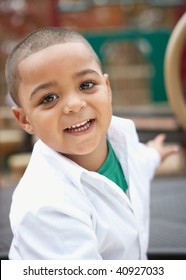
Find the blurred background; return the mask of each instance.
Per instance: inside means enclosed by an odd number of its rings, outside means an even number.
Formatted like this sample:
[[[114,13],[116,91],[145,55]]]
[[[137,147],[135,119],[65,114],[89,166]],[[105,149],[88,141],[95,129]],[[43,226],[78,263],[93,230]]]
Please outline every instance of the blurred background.
[[[49,26],[63,26],[70,27],[80,32],[88,39],[100,58],[105,72],[109,74],[111,84],[113,92],[113,109],[115,115],[133,119],[136,125],[141,142],[145,142],[163,131],[167,134],[167,145],[174,142],[180,146],[180,152],[163,162],[157,170],[152,189],[151,216],[151,235],[149,249],[149,258],[186,258],[186,223],[185,212],[186,208],[184,198],[186,194],[186,164],[185,153],[186,135],[181,123],[177,119],[169,102],[164,79],[164,63],[166,48],[172,32],[179,20],[186,11],[186,0],[180,0],[38,0],[0,0],[0,254],[1,258],[6,258],[8,249],[11,239],[11,233],[9,228],[8,215],[12,192],[23,173],[29,160],[32,147],[36,139],[24,133],[13,118],[10,108],[13,104],[7,92],[4,71],[5,63],[8,55],[17,42],[28,33],[42,27]],[[186,97],[186,43],[182,55],[180,71],[181,82],[183,87],[184,96]]]

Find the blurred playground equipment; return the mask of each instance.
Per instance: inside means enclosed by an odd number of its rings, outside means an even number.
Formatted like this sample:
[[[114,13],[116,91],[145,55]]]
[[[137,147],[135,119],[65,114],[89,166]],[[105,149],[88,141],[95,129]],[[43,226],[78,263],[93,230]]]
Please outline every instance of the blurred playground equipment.
[[[167,93],[170,103],[178,120],[182,127],[186,130],[186,62],[183,60],[186,56],[186,12],[179,21],[174,29],[172,33],[166,50],[165,63],[165,78]],[[183,76],[180,74],[183,73]],[[184,69],[184,71],[180,70]]]

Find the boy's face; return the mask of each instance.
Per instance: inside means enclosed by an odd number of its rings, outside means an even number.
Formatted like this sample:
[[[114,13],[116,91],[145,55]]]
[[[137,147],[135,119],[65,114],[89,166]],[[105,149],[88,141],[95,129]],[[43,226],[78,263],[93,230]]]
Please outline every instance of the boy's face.
[[[19,90],[19,97],[21,108],[14,108],[13,113],[20,123],[21,127],[29,133],[34,133],[46,144],[54,150],[67,155],[86,155],[102,147],[105,140],[106,133],[109,126],[112,114],[111,99],[111,91],[107,75],[103,75],[99,65],[88,48],[83,43],[66,43],[49,47],[29,56],[20,62],[18,69],[20,77]]]

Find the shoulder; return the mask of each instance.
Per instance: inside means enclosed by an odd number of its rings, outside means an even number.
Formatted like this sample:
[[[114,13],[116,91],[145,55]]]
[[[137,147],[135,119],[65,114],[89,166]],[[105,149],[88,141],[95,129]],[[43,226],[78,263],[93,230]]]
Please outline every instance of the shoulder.
[[[119,117],[117,116],[112,116],[111,124],[115,125],[119,125],[123,126],[128,127],[134,126],[134,123],[131,119]]]
[[[136,130],[134,122],[130,119],[123,118],[115,116],[113,116],[111,122],[111,127],[115,127],[115,128],[124,130],[129,131]]]
[[[123,118],[115,116],[113,116],[111,122],[108,133],[108,135],[118,135],[118,137],[123,136],[121,135],[129,136],[138,141],[138,138],[135,125],[133,121],[130,119]]]

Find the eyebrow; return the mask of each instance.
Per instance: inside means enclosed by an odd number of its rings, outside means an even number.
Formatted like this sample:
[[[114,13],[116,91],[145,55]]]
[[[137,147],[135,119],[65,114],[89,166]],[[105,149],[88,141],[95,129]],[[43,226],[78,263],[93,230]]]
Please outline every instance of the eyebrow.
[[[30,99],[40,90],[45,89],[47,89],[57,84],[55,83],[57,82],[47,82],[49,83],[44,83],[39,85],[31,92]]]
[[[74,74],[74,77],[85,76],[83,75],[90,74],[95,74],[99,77],[100,77],[99,73],[96,71],[92,69],[85,69],[83,70],[82,70]]]

